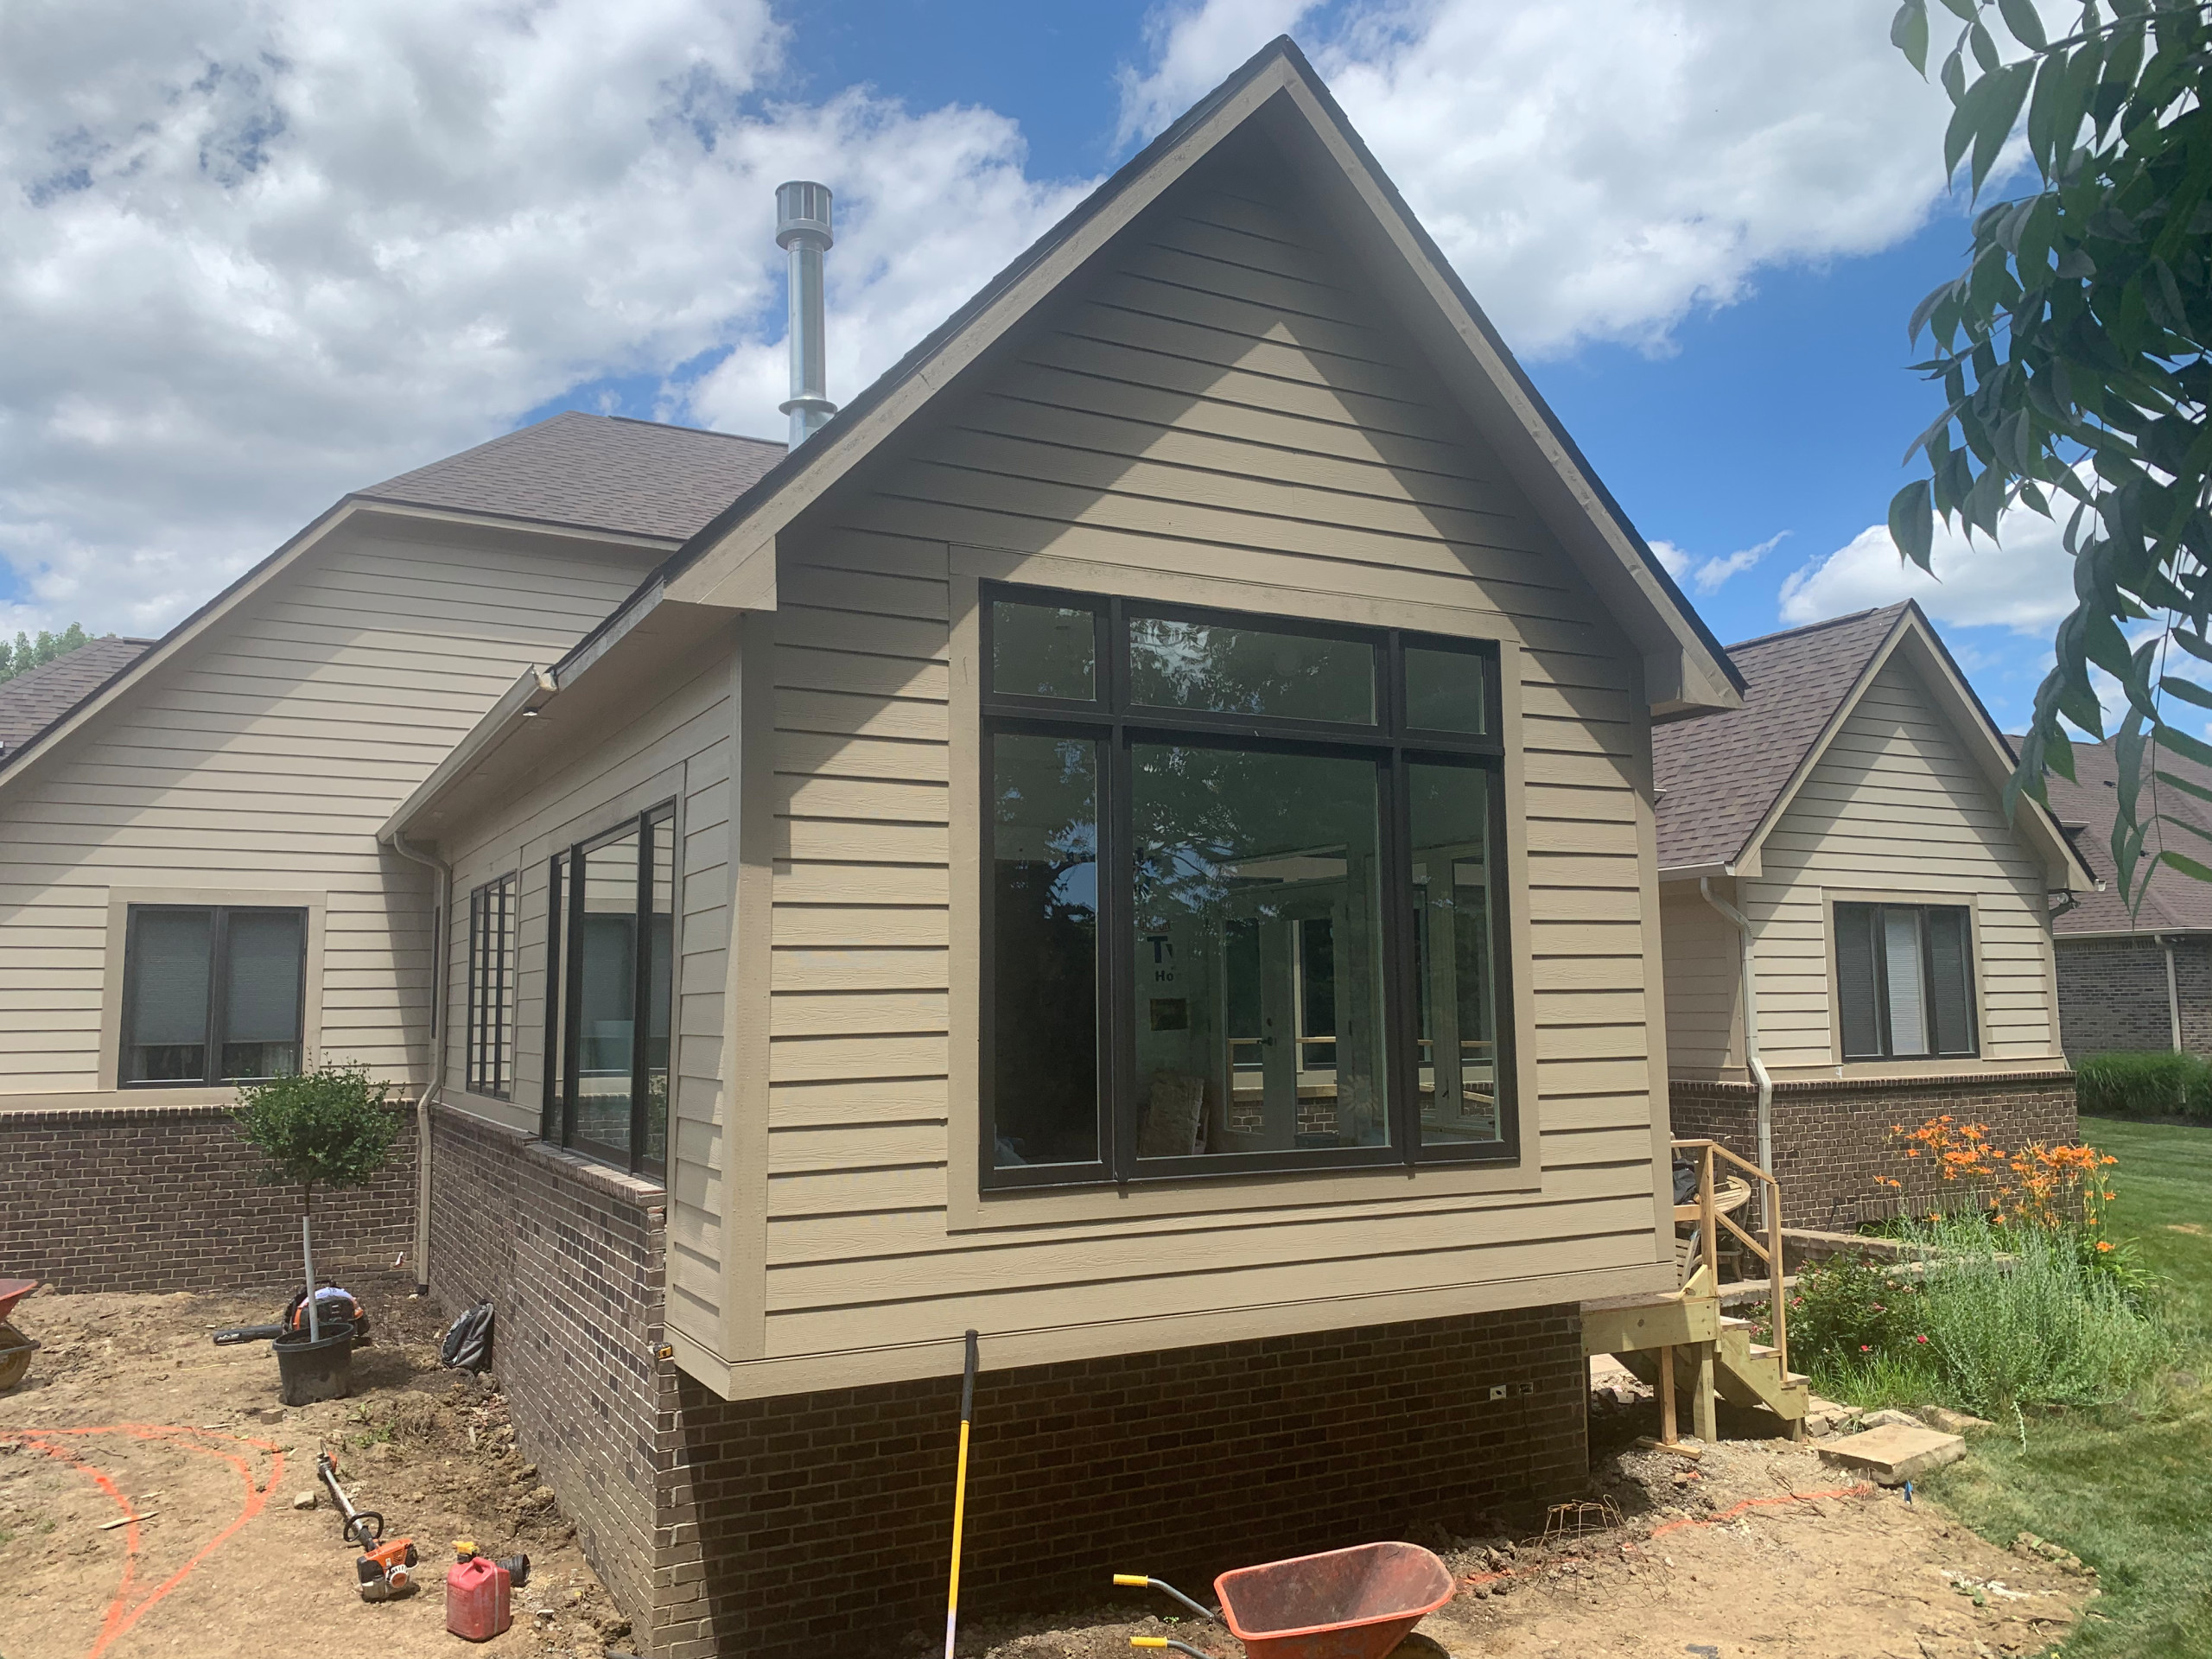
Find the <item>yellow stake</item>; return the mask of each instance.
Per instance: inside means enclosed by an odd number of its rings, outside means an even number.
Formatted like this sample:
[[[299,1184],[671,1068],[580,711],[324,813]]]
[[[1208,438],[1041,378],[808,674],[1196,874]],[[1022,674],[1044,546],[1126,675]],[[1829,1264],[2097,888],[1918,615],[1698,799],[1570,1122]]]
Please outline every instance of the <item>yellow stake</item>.
[[[971,1329],[965,1333],[965,1355],[948,1599],[945,1659],[953,1659],[957,1627],[957,1611],[964,1516],[965,1484],[975,1382],[978,1366],[977,1332]]]

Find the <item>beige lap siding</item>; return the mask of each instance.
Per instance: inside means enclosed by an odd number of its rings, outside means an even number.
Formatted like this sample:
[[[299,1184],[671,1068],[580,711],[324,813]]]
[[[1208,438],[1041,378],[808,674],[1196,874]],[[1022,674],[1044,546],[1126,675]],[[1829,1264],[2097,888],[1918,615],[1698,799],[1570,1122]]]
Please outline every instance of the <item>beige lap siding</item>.
[[[1763,847],[1763,879],[1741,882],[1742,905],[1757,928],[1760,1037],[1769,1068],[1833,1067],[1840,1058],[1832,1033],[1833,897],[1838,891],[1935,903],[1973,904],[1977,921],[1976,995],[1983,1063],[2012,1066],[2056,1058],[2060,1049],[2044,914],[2045,871],[2008,824],[1997,791],[1933,707],[1914,667],[1895,658],[1883,668]]]
[[[1674,1076],[1715,1077],[1727,1067],[1740,1074],[1742,1063],[1740,941],[1737,930],[1690,884],[1681,889],[1669,888],[1662,899],[1662,921],[1665,953],[1666,1007],[1669,1062]]]
[[[876,465],[823,510],[819,528],[784,540],[776,621],[776,782],[764,1357],[931,1342],[971,1322],[995,1332],[1268,1308],[1278,1329],[1369,1316],[1325,1299],[1432,1292],[1512,1303],[1511,1281],[1643,1267],[1654,1260],[1651,1065],[1657,931],[1638,854],[1649,748],[1633,654],[1406,340],[1290,207],[1193,186],[1141,226],[1096,285],[1030,335],[900,459]],[[952,799],[953,779],[976,777],[975,663],[960,654],[981,576],[1505,640],[1526,776],[1510,798],[1526,835],[1525,886],[1514,893],[1529,953],[1515,965],[1535,1088],[1522,1103],[1526,1173],[1486,1192],[1401,1174],[1333,1180],[1325,1202],[1300,1183],[1232,1182],[1145,1220],[1055,1217],[991,1201],[973,1218],[976,1153],[954,1091],[974,1090],[973,981],[974,803]]]
[[[116,1056],[102,1051],[102,1001],[110,959],[108,888],[265,890],[273,904],[294,892],[327,895],[321,1004],[306,1011],[310,1044],[326,1056],[365,1062],[385,1076],[421,1075],[429,976],[427,876],[376,842],[378,825],[529,664],[552,662],[633,585],[647,556],[632,550],[449,528],[436,540],[404,539],[357,518],[335,529],[178,660],[156,667],[124,702],[0,795],[0,1096],[89,1092],[112,1087]]]

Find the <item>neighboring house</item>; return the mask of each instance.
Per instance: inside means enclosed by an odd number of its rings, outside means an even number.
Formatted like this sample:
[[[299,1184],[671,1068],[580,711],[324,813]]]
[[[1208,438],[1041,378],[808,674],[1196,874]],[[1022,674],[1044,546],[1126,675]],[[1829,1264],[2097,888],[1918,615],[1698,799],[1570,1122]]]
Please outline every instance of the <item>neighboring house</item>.
[[[107,636],[91,639],[66,654],[0,682],[0,762],[69,711],[140,657],[155,641]]]
[[[1730,646],[1747,687],[1741,709],[1665,724],[1654,734],[1672,1121],[1677,1135],[1717,1137],[1749,1158],[1768,1140],[1789,1224],[1839,1228],[1888,1211],[1892,1200],[1878,1178],[1898,1169],[1893,1132],[1943,1113],[1989,1125],[1999,1146],[2072,1139],[2075,1090],[2062,1049],[2049,918],[2052,902],[2088,892],[2093,879],[2057,823],[2031,802],[2008,823],[2000,795],[2013,755],[1916,604],[1908,602]]]
[[[2063,1037],[2070,1058],[2108,1051],[2169,1049],[2212,1056],[2212,886],[2163,866],[2153,872],[2133,912],[2113,880],[2056,913],[2054,920]],[[2048,774],[2045,785],[2052,809],[2088,856],[2111,868],[2110,838],[2117,811],[2117,759],[2111,744],[2074,743],[2075,781]],[[2212,790],[2212,771],[2181,757],[2156,752],[2145,758],[2140,810],[2180,820],[2203,833],[2206,842],[2181,832],[2168,838],[2177,849],[2200,859],[2212,836],[2212,804],[2154,779],[2161,770]],[[2148,843],[2154,853],[2162,842],[2156,829]]]
[[[517,1428],[652,1655],[873,1653],[942,1598],[963,1332],[982,1333],[963,1592],[976,1605],[1099,1593],[1116,1566],[1182,1575],[1580,1492],[1587,1477],[1582,1302],[1674,1287],[1650,722],[1738,704],[1742,683],[1288,41],[1278,41],[1160,137],[918,348],[796,450],[567,416],[351,499],[0,770],[0,852],[20,864],[0,953],[58,989],[17,1005],[19,1110],[96,1138],[100,1113],[214,1112],[236,1055],[269,1070],[283,1046],[367,1060],[423,1100],[431,1282],[448,1304],[497,1303],[499,1371]]]

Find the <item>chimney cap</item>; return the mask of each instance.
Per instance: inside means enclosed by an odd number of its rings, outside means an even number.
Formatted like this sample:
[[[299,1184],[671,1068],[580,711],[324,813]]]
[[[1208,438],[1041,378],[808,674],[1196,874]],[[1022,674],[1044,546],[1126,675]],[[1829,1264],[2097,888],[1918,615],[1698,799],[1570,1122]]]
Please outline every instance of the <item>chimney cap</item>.
[[[789,249],[794,241],[802,238],[818,238],[818,245],[825,250],[834,243],[832,223],[832,193],[827,186],[810,181],[790,181],[778,186],[776,193],[778,219],[775,239],[779,246]]]

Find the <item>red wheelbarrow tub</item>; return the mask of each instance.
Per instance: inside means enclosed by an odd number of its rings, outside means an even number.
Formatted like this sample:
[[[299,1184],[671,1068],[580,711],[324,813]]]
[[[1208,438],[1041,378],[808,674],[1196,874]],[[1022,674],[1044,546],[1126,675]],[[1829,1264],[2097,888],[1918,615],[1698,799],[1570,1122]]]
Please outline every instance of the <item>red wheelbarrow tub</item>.
[[[14,1278],[0,1278],[0,1321],[5,1321],[12,1313],[17,1303],[36,1288],[41,1281],[35,1279]]]
[[[1456,1585],[1449,1568],[1431,1551],[1406,1542],[1377,1542],[1229,1571],[1214,1580],[1224,1623],[1247,1649],[1248,1659],[1383,1659],[1421,1619],[1451,1599]]]

